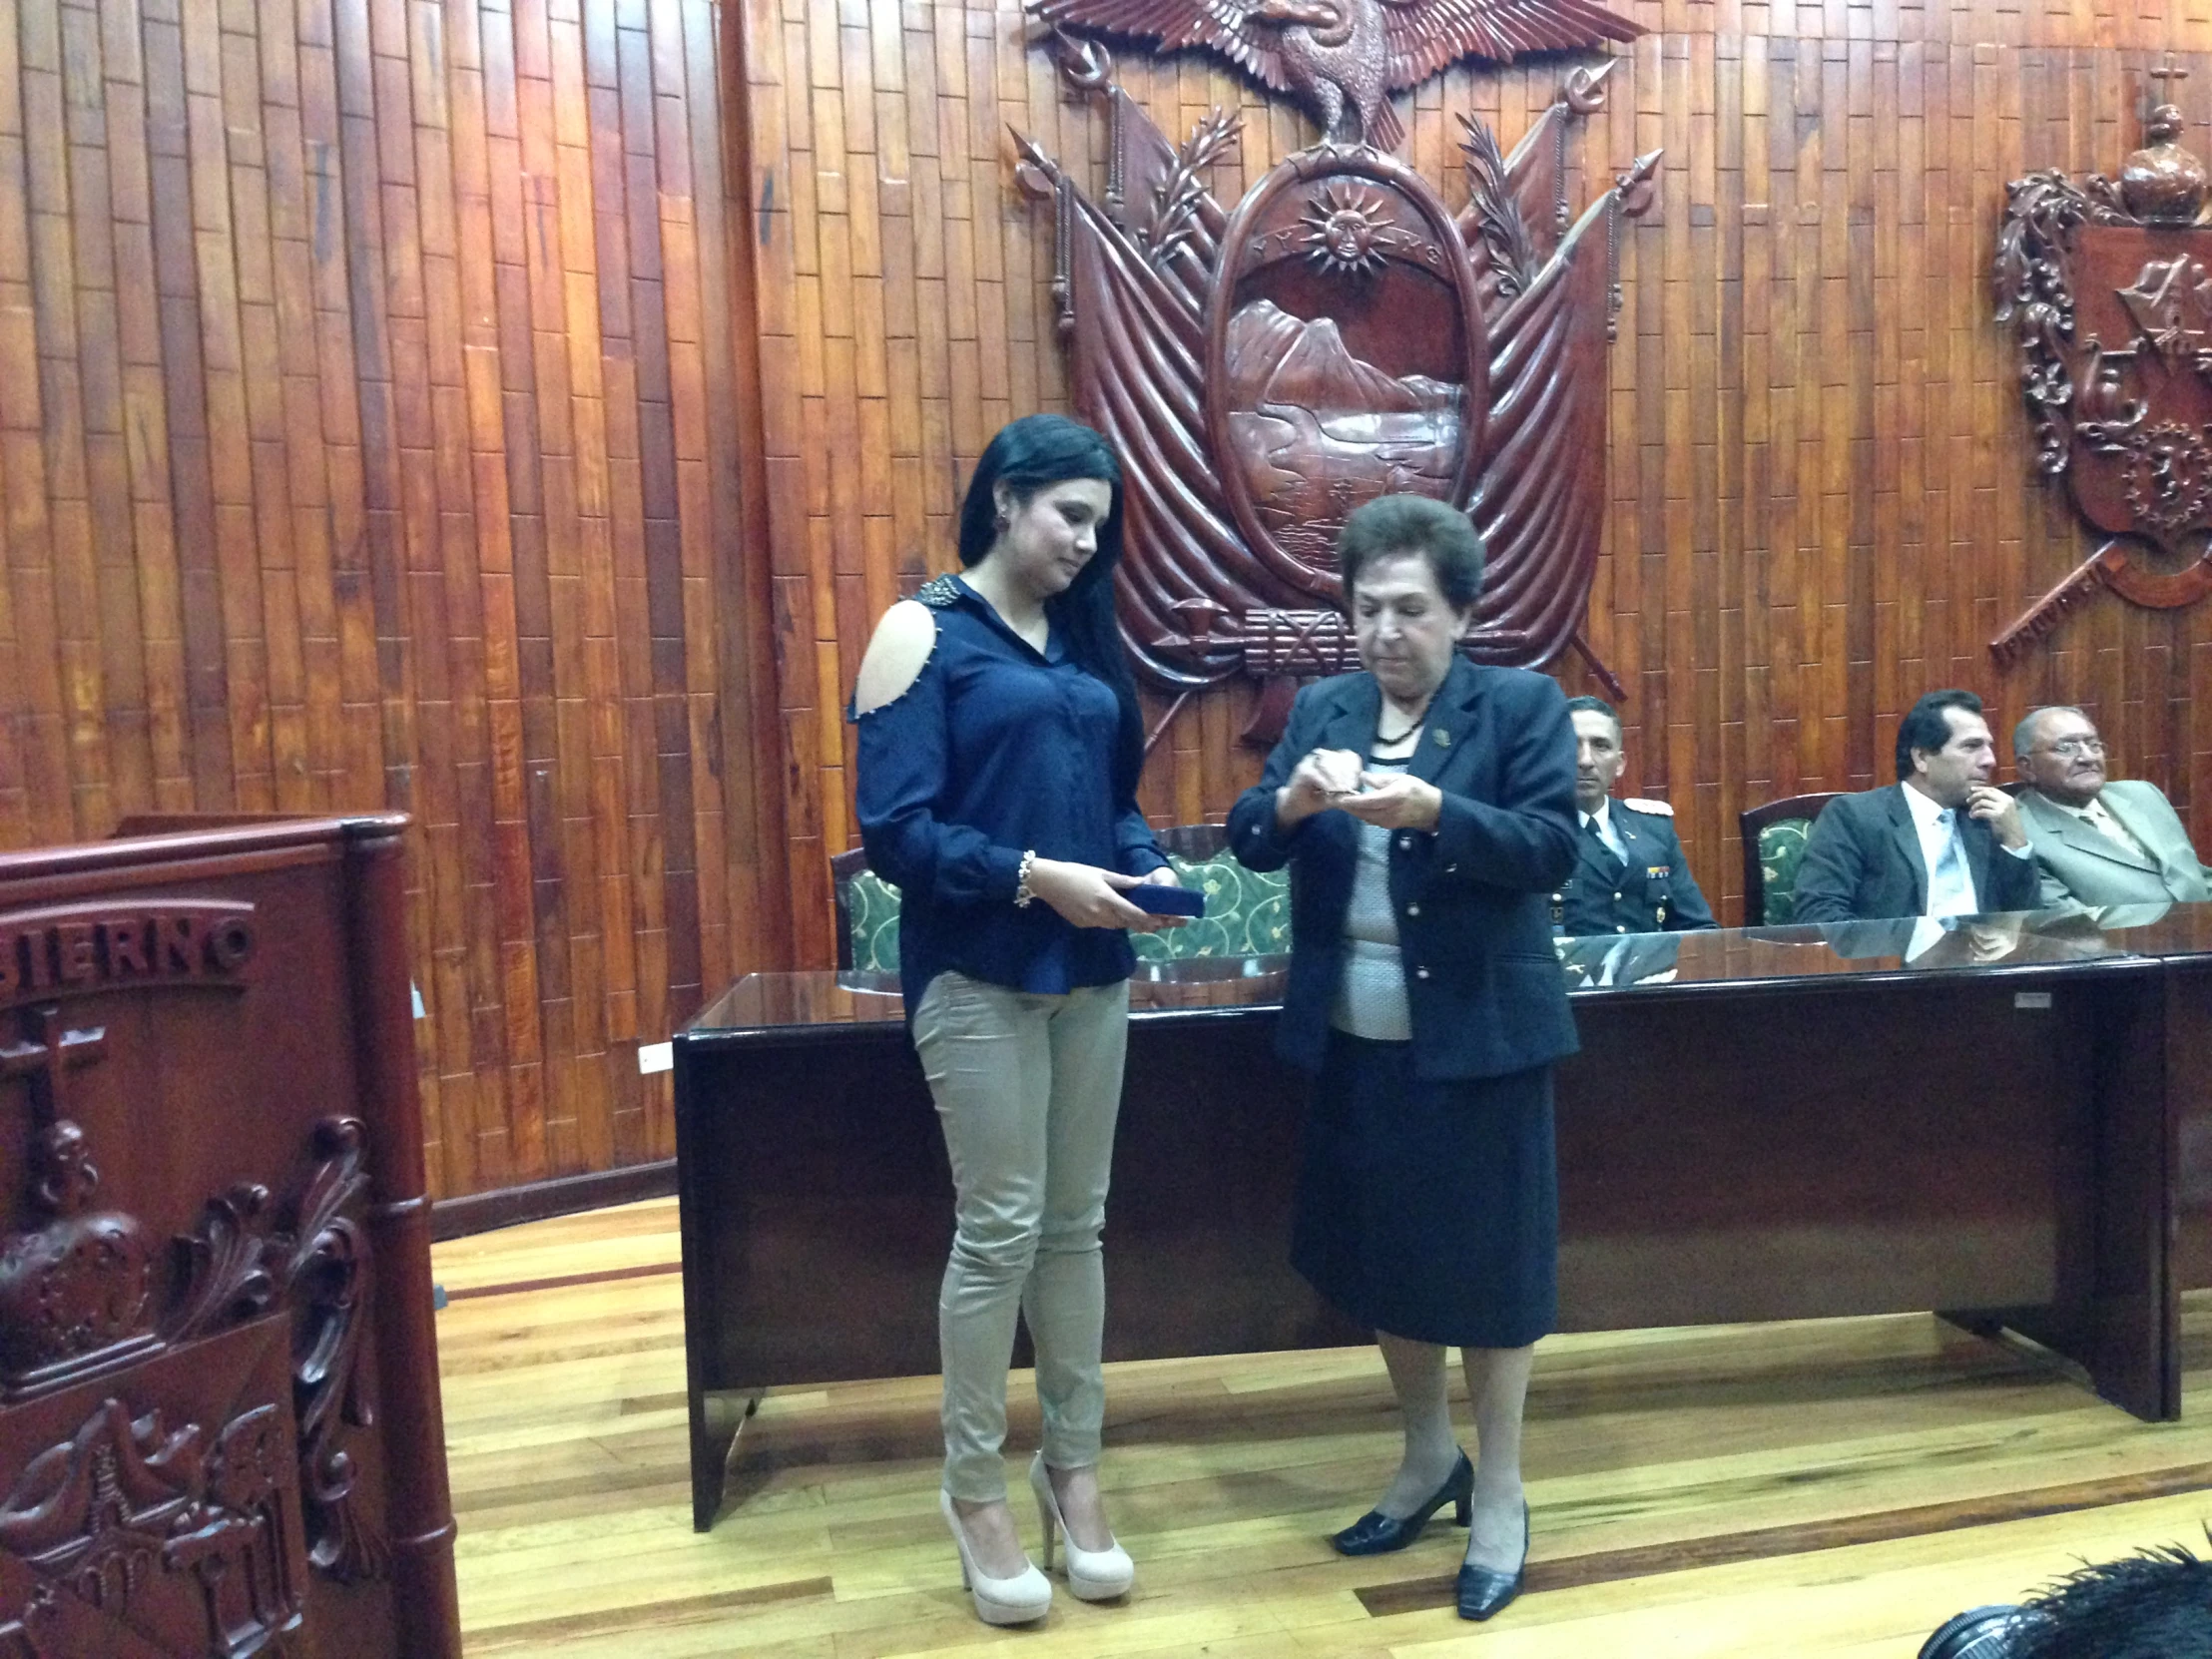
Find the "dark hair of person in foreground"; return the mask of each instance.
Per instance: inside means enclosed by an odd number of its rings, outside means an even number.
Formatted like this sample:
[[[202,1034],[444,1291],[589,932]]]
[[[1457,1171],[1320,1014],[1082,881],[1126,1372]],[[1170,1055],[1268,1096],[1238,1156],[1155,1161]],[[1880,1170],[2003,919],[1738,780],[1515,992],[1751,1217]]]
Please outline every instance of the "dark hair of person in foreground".
[[[2151,1547],[2119,1560],[2084,1566],[2020,1606],[1979,1608],[1946,1622],[1922,1650],[1922,1659],[2212,1659],[2212,1563],[2179,1544]]]
[[[2182,1545],[2152,1547],[2126,1558],[2080,1568],[2026,1604],[2044,1616],[2022,1627],[2008,1659],[2212,1659],[2212,1560],[2200,1559]]]

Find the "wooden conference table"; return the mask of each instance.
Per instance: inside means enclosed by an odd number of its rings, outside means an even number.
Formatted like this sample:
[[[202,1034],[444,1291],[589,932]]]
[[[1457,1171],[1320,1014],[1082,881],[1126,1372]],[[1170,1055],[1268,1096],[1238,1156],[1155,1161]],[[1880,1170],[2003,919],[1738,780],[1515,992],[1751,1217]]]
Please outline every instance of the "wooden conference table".
[[[1985,1333],[2009,1327],[2079,1364],[2099,1394],[2148,1420],[2179,1416],[2178,1287],[2212,1280],[2212,904],[2079,914],[1755,929],[1561,942],[1583,1050],[1557,1069],[1561,1329],[1576,1331],[1936,1310]],[[695,1527],[712,1525],[734,1436],[767,1386],[935,1372],[936,1301],[952,1223],[950,1182],[930,1100],[905,1038],[894,981],[824,971],[746,976],[676,1039],[675,1072]],[[1272,1055],[1283,957],[1170,963],[1174,977],[1137,980],[1109,1217],[1107,1358],[1121,1360],[1349,1344],[1370,1340],[1321,1304],[1285,1259],[1305,1079]]]

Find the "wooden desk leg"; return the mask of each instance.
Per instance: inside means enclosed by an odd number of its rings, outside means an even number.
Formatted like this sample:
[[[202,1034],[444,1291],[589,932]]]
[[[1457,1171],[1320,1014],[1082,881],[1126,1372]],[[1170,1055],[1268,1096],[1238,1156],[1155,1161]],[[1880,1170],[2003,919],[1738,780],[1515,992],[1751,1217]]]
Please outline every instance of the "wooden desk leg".
[[[2168,1029],[2182,1029],[2166,1001],[2190,994],[2182,976],[2145,973],[2099,987],[2090,1110],[2067,1157],[2094,1172],[2062,1213],[2058,1301],[2049,1307],[1948,1313],[1943,1317],[1979,1334],[2001,1324],[2083,1367],[2098,1395],[2148,1422],[2177,1420],[2181,1415],[2178,1293],[2173,1256],[2179,1105],[2169,1093]]]
[[[1937,1318],[1970,1335],[1986,1340],[1994,1340],[2000,1336],[2006,1322],[2003,1314],[1984,1310],[1937,1310]]]
[[[692,1045],[681,1033],[674,1042],[674,1098],[677,1145],[693,1522],[695,1532],[710,1531],[722,1506],[727,1460],[744,1422],[757,1405],[761,1392],[720,1388],[714,1359],[719,1318],[716,1261],[705,1221],[709,1199],[698,1190],[701,1169],[713,1154],[703,1119],[707,1110]]]
[[[691,1440],[690,1455],[694,1531],[710,1531],[723,1505],[728,1468],[745,1426],[758,1408],[762,1389],[694,1391],[691,1401]]]
[[[2168,970],[2167,1035],[2167,1079],[2175,1122],[2175,1286],[2178,1291],[2212,1288],[2212,968],[2174,964]]]
[[[2095,1253],[2085,1318],[2088,1351],[2076,1355],[2092,1374],[2099,1394],[2147,1421],[2177,1420],[2181,1414],[2178,1293],[2174,1263],[2179,1104],[2173,1097],[2169,1038],[2181,1027],[2174,1004],[2188,992],[2182,975],[2137,976],[2102,988],[2107,1003],[2096,1050],[2096,1112]]]

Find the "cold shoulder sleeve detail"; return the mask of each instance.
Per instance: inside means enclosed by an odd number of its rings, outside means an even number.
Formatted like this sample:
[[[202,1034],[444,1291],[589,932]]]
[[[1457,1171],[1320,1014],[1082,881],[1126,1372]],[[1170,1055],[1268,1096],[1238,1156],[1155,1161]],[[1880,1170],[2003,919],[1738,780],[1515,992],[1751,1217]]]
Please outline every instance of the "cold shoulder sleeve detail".
[[[857,815],[870,867],[883,878],[909,891],[923,891],[950,903],[1013,899],[1022,848],[997,845],[982,830],[943,820],[941,813],[949,772],[950,738],[946,689],[937,654],[933,651],[902,694],[858,717]]]
[[[879,714],[905,698],[919,681],[935,654],[939,629],[931,610],[910,602],[901,602],[888,610],[876,627],[858,672],[847,712],[849,719],[860,720]]]

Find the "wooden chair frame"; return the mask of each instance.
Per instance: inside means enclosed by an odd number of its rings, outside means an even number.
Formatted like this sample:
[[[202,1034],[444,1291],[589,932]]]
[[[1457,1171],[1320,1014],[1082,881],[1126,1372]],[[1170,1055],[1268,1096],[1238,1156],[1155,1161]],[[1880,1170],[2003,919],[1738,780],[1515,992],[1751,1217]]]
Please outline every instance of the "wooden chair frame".
[[[1765,827],[1799,818],[1810,823],[1842,792],[1817,792],[1785,798],[1743,811],[1739,816],[1744,864],[1745,926],[1765,925],[1764,874],[1758,844]]]

